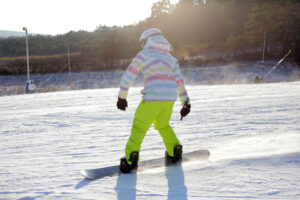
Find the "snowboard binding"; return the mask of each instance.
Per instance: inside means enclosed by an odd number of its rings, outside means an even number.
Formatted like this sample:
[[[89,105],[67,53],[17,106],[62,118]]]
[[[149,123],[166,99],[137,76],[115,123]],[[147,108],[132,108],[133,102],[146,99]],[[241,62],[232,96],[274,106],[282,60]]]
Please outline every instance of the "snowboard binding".
[[[171,155],[170,157],[167,151],[165,153],[165,164],[168,165],[174,164],[176,163],[180,163],[182,160],[182,145],[176,145],[174,148],[174,154],[173,158]]]
[[[129,162],[130,160],[132,164],[129,164],[124,156],[120,160],[120,171],[123,173],[129,173],[133,170],[134,170],[138,168],[138,164],[139,152],[135,151],[130,154],[130,157]]]

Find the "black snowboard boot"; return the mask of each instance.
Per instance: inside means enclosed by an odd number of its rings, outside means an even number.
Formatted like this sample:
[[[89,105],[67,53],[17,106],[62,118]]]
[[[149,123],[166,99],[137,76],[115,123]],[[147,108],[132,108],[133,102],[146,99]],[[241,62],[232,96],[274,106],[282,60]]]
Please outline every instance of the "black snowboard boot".
[[[182,145],[176,145],[174,148],[174,155],[173,157],[169,156],[167,150],[165,153],[165,163],[166,165],[170,165],[176,163],[180,163],[182,159]]]
[[[132,164],[128,164],[128,163],[125,157],[122,157],[120,160],[120,171],[123,173],[129,173],[133,170],[138,168],[138,164],[139,152],[135,151],[130,154],[130,157],[129,162],[130,160]]]

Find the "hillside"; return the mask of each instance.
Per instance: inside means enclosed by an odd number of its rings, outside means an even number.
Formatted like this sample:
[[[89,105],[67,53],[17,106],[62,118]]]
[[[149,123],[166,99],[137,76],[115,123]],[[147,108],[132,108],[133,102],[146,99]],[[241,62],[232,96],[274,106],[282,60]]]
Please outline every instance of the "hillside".
[[[25,32],[23,31],[18,32],[20,31],[14,31],[0,30],[0,38],[16,37],[23,37],[25,36]]]
[[[253,83],[256,73],[259,77],[263,77],[266,73],[270,71],[277,61],[269,61],[262,64],[259,62],[234,62],[226,64],[221,63],[212,65],[208,65],[204,67],[193,66],[187,67],[182,67],[181,71],[185,79],[186,84],[191,85],[203,85],[226,84],[240,84]],[[89,89],[104,88],[119,87],[121,77],[124,71],[125,70],[105,70],[97,72],[78,72],[66,73],[44,74],[31,74],[31,80],[33,80],[38,87],[37,92],[47,92],[63,90],[70,90]],[[275,82],[300,81],[300,68],[296,63],[283,62],[268,76],[267,82]],[[0,76],[0,96],[5,95],[24,94],[24,88],[27,77],[25,73],[24,75],[14,76]],[[144,80],[141,74],[133,85],[138,86],[142,86]],[[68,65],[64,68],[58,69],[57,71],[64,69],[68,70]]]

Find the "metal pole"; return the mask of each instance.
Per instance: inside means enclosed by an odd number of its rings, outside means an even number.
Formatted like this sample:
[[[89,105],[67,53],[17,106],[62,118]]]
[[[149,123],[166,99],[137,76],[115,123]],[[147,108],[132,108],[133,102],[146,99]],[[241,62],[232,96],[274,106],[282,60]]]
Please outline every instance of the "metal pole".
[[[69,51],[70,47],[69,49],[69,43],[68,45],[68,61],[69,73],[71,73],[70,60],[70,49]]]
[[[26,35],[26,50],[27,64],[27,73],[28,81],[30,81],[30,75],[29,60],[29,54],[28,39],[28,35],[27,28],[25,27],[22,29],[25,31]]]
[[[264,31],[264,36],[263,49],[262,62],[263,63],[264,63],[265,57],[265,53],[266,39],[266,31]]]
[[[293,51],[291,50],[289,50],[289,52],[275,65],[263,78],[263,79],[267,79],[266,78],[272,71],[276,69],[279,64]]]

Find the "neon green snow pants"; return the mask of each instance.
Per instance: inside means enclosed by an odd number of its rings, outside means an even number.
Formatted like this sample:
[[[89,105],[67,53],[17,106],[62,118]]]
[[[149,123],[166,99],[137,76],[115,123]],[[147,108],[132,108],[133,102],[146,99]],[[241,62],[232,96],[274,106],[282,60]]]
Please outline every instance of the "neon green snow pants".
[[[174,101],[144,101],[142,100],[137,109],[135,115],[131,131],[131,135],[127,143],[125,151],[125,156],[129,164],[131,164],[130,160],[129,162],[130,154],[134,151],[140,152],[141,145],[147,131],[153,123],[155,128],[160,134],[162,138],[168,153],[171,156],[173,156],[173,150],[175,146],[180,144],[180,143],[175,134],[169,123],[173,111]]]

